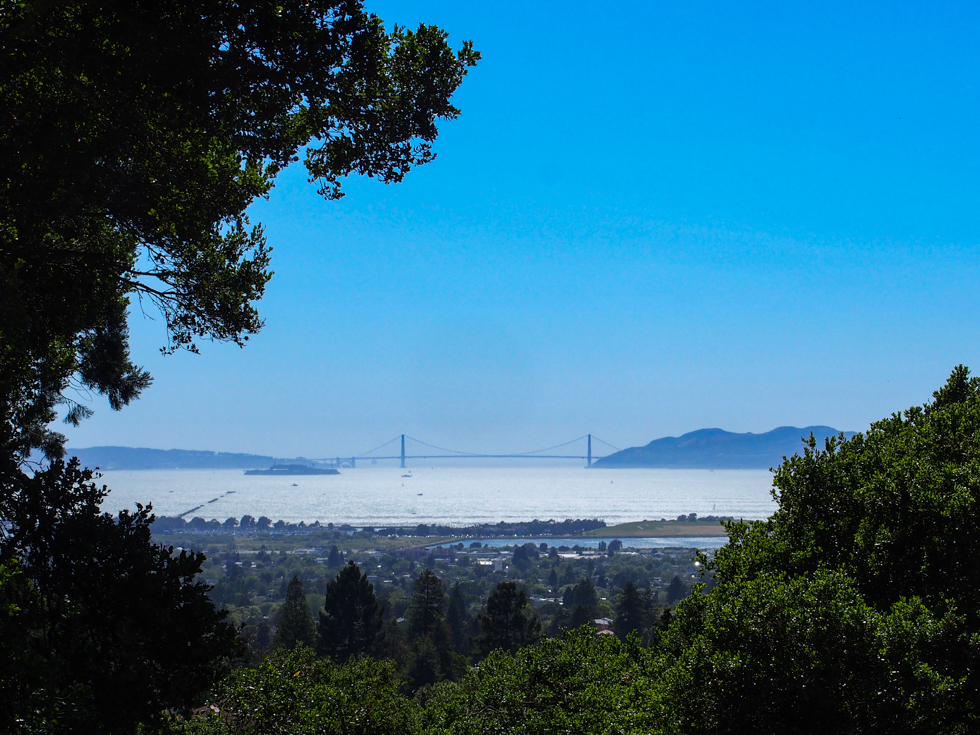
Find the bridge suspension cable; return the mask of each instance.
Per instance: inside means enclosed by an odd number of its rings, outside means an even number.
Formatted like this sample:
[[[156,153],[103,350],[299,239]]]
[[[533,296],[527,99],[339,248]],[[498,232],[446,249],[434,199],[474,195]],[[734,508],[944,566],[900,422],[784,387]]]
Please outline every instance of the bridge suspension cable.
[[[615,446],[599,438],[592,434],[592,439],[601,443],[617,451],[622,451],[621,448]]]
[[[366,455],[370,454],[391,444],[399,440],[401,436],[396,436],[396,437],[366,452],[356,455],[357,458],[367,458]]]
[[[525,452],[517,453],[523,456],[536,454],[542,452],[547,451],[569,445],[586,438],[588,435],[583,435],[575,439],[556,445],[542,449]]]
[[[428,447],[442,451],[447,451],[462,455],[475,455],[476,453],[472,452],[450,449],[430,444],[421,440],[406,435],[406,439],[410,439],[413,441]]]
[[[566,446],[585,439],[588,435],[583,435],[575,439],[541,449],[524,452],[516,452],[514,456],[528,456],[555,449]],[[478,456],[482,453],[457,450],[443,447],[431,444],[410,436],[406,435],[406,438],[423,445],[437,450],[450,452],[461,455]],[[611,447],[607,442],[601,442]]]
[[[594,459],[602,458],[593,456],[591,442],[594,440],[616,451],[620,451],[619,448],[591,434],[582,436],[565,442],[540,449],[512,454],[488,454],[477,452],[471,452],[448,448],[432,444],[407,435],[402,434],[368,451],[354,456],[350,458],[351,467],[356,459],[401,459],[403,468],[406,459],[469,458],[514,458],[571,459],[576,458],[587,459],[590,468]],[[590,439],[587,456],[569,455],[544,455],[543,453],[562,448],[587,438]],[[435,450],[450,453],[442,457],[435,455],[410,455],[406,453],[405,444],[406,439]],[[400,440],[401,448],[400,455],[390,456],[369,456]],[[335,463],[340,464],[339,456]]]

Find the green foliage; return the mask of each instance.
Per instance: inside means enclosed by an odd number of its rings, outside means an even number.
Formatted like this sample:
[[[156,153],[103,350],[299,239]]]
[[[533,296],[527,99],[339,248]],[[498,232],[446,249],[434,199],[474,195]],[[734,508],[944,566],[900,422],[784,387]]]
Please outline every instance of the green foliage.
[[[878,613],[863,600],[851,580],[839,572],[819,572],[813,575],[789,579],[780,574],[767,575],[684,600],[659,649],[661,670],[655,684],[658,718],[665,729],[686,733],[762,733],[963,732],[961,703],[962,685],[951,666],[933,656],[937,651],[952,652],[957,646],[956,619],[938,620],[917,600],[899,602],[887,613]],[[932,657],[936,666],[924,663]]]
[[[407,634],[409,638],[411,651],[408,663],[408,684],[413,690],[432,684],[445,678],[458,678],[465,669],[465,663],[453,653],[452,634],[445,619],[445,608],[446,598],[442,582],[431,569],[425,569],[416,580],[408,611]]]
[[[454,659],[444,652],[443,585],[430,569],[419,575],[409,609],[410,659],[405,669],[416,694],[415,731],[422,733],[663,733],[673,735],[744,733],[976,733],[980,703],[980,574],[976,498],[980,482],[980,382],[958,367],[931,404],[891,416],[851,439],[829,439],[821,450],[812,439],[804,452],[777,469],[773,487],[780,509],[766,522],[728,524],[732,539],[712,560],[702,557],[708,582],[688,588],[674,559],[611,558],[562,562],[554,576],[567,582],[564,607],[555,612],[555,622],[590,618],[600,603],[592,578],[622,580],[614,626],[623,639],[597,635],[589,624],[532,647],[489,642],[527,607],[515,582],[498,583],[483,617],[482,650],[497,648],[473,671],[448,673]],[[669,576],[674,577],[660,600],[685,598],[651,627],[655,596],[639,590],[636,579]],[[526,548],[521,561],[529,578],[544,572]],[[642,648],[637,634],[645,628],[651,648]]]
[[[575,628],[592,622],[596,617],[599,598],[591,579],[585,578],[573,587],[568,588],[565,593],[563,603],[566,610],[571,610],[570,621],[570,626]]]
[[[780,508],[767,522],[729,524],[731,539],[709,566],[718,585],[708,594],[696,593],[682,602],[663,640],[661,691],[665,717],[684,732],[975,732],[980,696],[980,584],[977,491],[980,486],[980,383],[959,366],[931,403],[891,416],[849,440],[831,437],[819,451],[812,436],[804,453],[788,460],[776,472],[773,489]],[[689,705],[695,692],[700,699],[696,708]]]
[[[468,631],[470,622],[466,607],[466,602],[461,584],[457,581],[450,589],[447,606],[446,621],[450,631],[454,653],[465,655],[469,653],[469,641]]]
[[[388,735],[411,732],[414,712],[411,701],[398,693],[399,682],[392,662],[379,662],[369,658],[355,659],[341,666],[315,657],[312,650],[301,646],[292,651],[278,650],[255,669],[238,669],[221,688],[214,702],[220,713],[198,717],[183,725],[175,723],[171,731],[199,735],[330,735]]]
[[[628,581],[620,594],[616,607],[616,615],[613,625],[614,631],[621,640],[625,640],[629,634],[641,635],[650,626],[652,613],[649,600],[639,590],[634,582]]]
[[[648,681],[644,674],[649,656],[632,640],[624,644],[610,635],[598,640],[593,631],[586,627],[513,654],[497,651],[482,662],[479,671],[470,673],[462,682],[441,684],[427,698],[419,731],[429,734],[476,735],[486,733],[521,733],[533,735],[649,732],[653,720],[646,706]]]
[[[300,645],[312,647],[316,644],[317,634],[315,623],[307,601],[305,590],[302,581],[295,575],[288,585],[285,600],[276,619],[277,630],[273,639],[273,645],[278,648],[293,649]]]
[[[354,562],[350,561],[327,587],[324,606],[319,614],[318,637],[318,652],[342,663],[351,657],[368,654],[377,648],[383,624],[382,615],[373,587]]]
[[[529,608],[525,592],[519,589],[515,582],[501,582],[487,600],[487,613],[480,615],[481,634],[475,643],[477,653],[484,656],[495,650],[501,650],[512,653],[524,647],[538,643],[541,638],[541,625],[536,615]]]
[[[243,4],[226,0],[146,0],[122,4],[67,1],[0,3],[0,107],[5,113],[0,139],[0,395],[7,442],[24,458],[36,447],[58,457],[64,437],[46,431],[58,403],[67,404],[69,421],[81,420],[91,409],[64,397],[72,381],[107,397],[113,409],[132,401],[149,383],[149,376],[130,360],[126,311],[132,295],[162,310],[170,340],[165,350],[196,349],[197,338],[243,342],[263,325],[254,305],[270,277],[270,253],[261,226],[251,226],[244,212],[257,197],[267,196],[278,173],[304,150],[310,178],[326,198],[340,198],[340,178],[355,173],[397,183],[412,167],[432,161],[437,119],[454,119],[460,112],[448,101],[479,56],[467,42],[454,53],[443,31],[433,26],[388,30],[356,0],[285,0]]]
[[[2,630],[3,644],[0,690],[13,694],[4,700],[9,707],[29,709],[36,726],[53,732],[78,730],[84,724],[108,732],[128,732],[139,722],[151,722],[165,708],[184,709],[214,681],[235,649],[235,632],[208,598],[206,585],[196,581],[204,556],[152,544],[149,509],[139,507],[136,513],[122,512],[117,519],[98,511],[107,489],[95,486],[92,473],[73,463],[56,462],[31,476],[16,475],[0,495],[0,563],[18,573],[3,582],[2,595],[7,601]]]
[[[435,633],[444,622],[445,593],[442,582],[432,570],[426,568],[416,579],[408,613],[408,624],[410,633],[415,637],[421,637]]]

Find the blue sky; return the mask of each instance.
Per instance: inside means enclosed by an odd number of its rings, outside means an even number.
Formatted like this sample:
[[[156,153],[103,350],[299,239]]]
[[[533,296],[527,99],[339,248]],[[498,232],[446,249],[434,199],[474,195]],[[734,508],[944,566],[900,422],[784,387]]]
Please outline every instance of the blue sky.
[[[928,398],[958,362],[980,369],[980,263],[979,12],[973,4],[851,3],[481,3],[367,2],[389,24],[440,24],[456,43],[470,38],[485,57],[453,99],[464,115],[442,125],[436,161],[413,172],[398,186],[351,179],[339,204],[319,200],[300,168],[283,173],[270,199],[256,203],[249,214],[267,227],[276,274],[260,307],[268,326],[245,348],[206,343],[200,355],[158,356],[164,337],[159,320],[132,319],[134,352],[156,379],[142,399],[117,414],[96,400],[96,415],[68,433],[70,446],[114,444],[314,456],[358,453],[403,432],[440,445],[496,451],[527,450],[591,432],[621,447],[705,427],[760,432],[782,425],[822,424],[851,430]]]

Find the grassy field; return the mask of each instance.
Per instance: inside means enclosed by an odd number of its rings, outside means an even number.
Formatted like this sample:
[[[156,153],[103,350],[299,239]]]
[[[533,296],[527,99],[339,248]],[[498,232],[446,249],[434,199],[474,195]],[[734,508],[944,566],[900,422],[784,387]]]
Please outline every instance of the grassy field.
[[[588,532],[583,535],[592,537],[643,538],[674,537],[689,537],[722,536],[727,535],[725,530],[719,521],[709,522],[691,521],[643,521],[614,525]]]

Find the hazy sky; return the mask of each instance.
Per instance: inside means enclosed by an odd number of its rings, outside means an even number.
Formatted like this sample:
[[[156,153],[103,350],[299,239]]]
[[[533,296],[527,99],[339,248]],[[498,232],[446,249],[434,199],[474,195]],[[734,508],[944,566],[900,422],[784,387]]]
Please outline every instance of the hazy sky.
[[[250,216],[266,225],[276,273],[259,308],[268,325],[246,348],[206,343],[200,355],[158,356],[164,337],[160,321],[132,320],[134,353],[156,378],[142,399],[117,414],[97,399],[95,417],[68,431],[71,444],[193,448],[319,457],[361,452],[402,432],[436,444],[493,451],[529,450],[591,432],[621,447],[705,427],[760,432],[782,425],[822,424],[853,430],[929,397],[958,362],[980,369],[980,178],[978,10],[974,3],[702,3],[367,2],[389,24],[435,23],[448,30],[455,44],[471,38],[484,57],[453,99],[464,115],[441,126],[437,159],[392,187],[368,180],[348,180],[341,203],[320,201],[299,167],[285,172],[270,198],[253,206]]]

